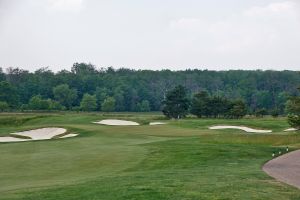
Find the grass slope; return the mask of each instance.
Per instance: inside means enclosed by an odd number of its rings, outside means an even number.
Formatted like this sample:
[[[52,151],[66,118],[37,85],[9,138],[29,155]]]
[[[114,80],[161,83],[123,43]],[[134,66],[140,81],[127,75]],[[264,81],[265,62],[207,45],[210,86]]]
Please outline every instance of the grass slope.
[[[128,113],[115,115],[60,113],[62,114],[40,114],[12,115],[8,114],[0,116],[0,120],[6,120],[0,127],[0,136],[4,136],[11,132],[51,126],[63,127],[73,132],[80,133],[78,137],[61,140],[0,144],[0,199],[52,200],[69,199],[75,200],[118,199],[198,199],[252,199],[279,199],[283,200],[294,199],[300,199],[300,191],[284,184],[277,182],[265,174],[261,169],[262,164],[270,159],[271,153],[288,145],[295,148],[299,147],[300,137],[295,133],[285,133],[281,131],[289,126],[284,119],[252,119],[234,120],[190,119],[179,121],[169,121],[167,125],[157,126],[115,127],[92,124],[92,121],[108,118],[126,119],[146,124],[152,120],[163,119],[159,114],[132,114]],[[256,128],[273,129],[274,134],[247,134],[238,130],[208,130],[208,126],[220,124],[239,125],[245,125]],[[14,119],[11,123],[7,118]]]

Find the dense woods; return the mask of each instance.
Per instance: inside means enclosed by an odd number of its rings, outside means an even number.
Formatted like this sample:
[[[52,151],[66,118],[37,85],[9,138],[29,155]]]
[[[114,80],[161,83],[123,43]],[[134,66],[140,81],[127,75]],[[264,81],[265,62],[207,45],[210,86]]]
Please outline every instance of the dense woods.
[[[294,97],[290,97],[286,104],[286,111],[288,114],[288,121],[291,126],[295,128],[300,130],[300,97],[298,96],[292,96]],[[300,92],[300,88],[298,88],[299,90]]]
[[[48,69],[44,68],[31,72],[17,68],[0,69],[0,110],[61,110],[112,111],[155,111],[162,110],[162,103],[166,96],[167,92],[173,89],[179,84],[187,88],[187,97],[192,100],[194,94],[205,91],[210,98],[223,98],[233,101],[242,101],[246,103],[248,113],[254,113],[260,111],[271,113],[284,113],[285,104],[289,96],[294,96],[300,94],[296,87],[300,85],[300,73],[292,71],[244,71],[240,70],[230,71],[219,71],[197,70],[174,71],[166,70],[159,71],[139,70],[104,68],[98,69],[91,64],[75,63],[70,71],[64,70],[55,73]]]

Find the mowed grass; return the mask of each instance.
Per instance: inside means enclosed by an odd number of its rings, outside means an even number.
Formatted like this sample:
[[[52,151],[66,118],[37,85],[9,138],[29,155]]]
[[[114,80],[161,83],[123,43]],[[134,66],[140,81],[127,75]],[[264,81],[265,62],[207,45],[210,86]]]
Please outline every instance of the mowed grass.
[[[224,199],[279,199],[283,200],[292,199],[300,199],[300,190],[278,182],[265,174],[261,169],[262,165],[270,159],[273,151],[278,151],[287,146],[296,149],[300,146],[300,134],[295,132],[287,133],[282,131],[289,126],[284,118],[275,119],[271,118],[232,120],[200,119],[189,119],[177,121],[167,121],[168,125],[154,126],[145,125],[151,121],[164,121],[163,117],[158,113],[144,114],[131,113],[115,114],[52,113],[48,114],[6,114],[0,116],[0,136],[5,136],[12,132],[36,128],[54,126],[67,128],[71,132],[79,133],[79,137],[46,141],[39,141],[16,143],[0,143],[0,199],[52,200],[69,199],[75,200],[120,199],[181,199]],[[207,130],[210,125],[244,125],[256,128],[275,130],[273,134],[250,134],[237,130]],[[91,122],[107,118],[132,120],[144,124],[136,127],[115,127],[98,125]]]

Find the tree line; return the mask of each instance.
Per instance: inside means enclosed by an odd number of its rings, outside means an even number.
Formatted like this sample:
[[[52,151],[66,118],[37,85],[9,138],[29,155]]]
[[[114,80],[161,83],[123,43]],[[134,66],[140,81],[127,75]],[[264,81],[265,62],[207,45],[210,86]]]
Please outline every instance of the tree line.
[[[183,86],[180,85],[171,90],[168,92],[164,101],[163,102],[163,114],[169,118],[173,118],[178,119],[185,117],[186,115],[190,113],[200,118],[204,117],[209,118],[240,118],[244,117],[247,113],[247,107],[244,101],[239,99],[235,100],[224,97],[214,96],[210,96],[206,91],[202,91],[194,94],[191,100],[188,98],[186,90]]]
[[[291,126],[299,130],[300,130],[300,96],[294,96],[290,97],[286,104],[286,110],[288,114],[288,121]],[[300,91],[300,86],[299,89],[298,87],[299,91]]]
[[[247,113],[247,107],[244,101],[239,99],[234,100],[223,97],[215,96],[210,96],[206,91],[202,91],[194,94],[191,100],[188,98],[186,88],[180,85],[169,91],[168,91],[163,102],[163,109],[162,111],[165,116],[170,119],[180,119],[191,113],[199,118],[205,117],[208,118],[233,118],[238,119],[244,117]],[[290,125],[300,131],[300,96],[290,96],[286,104],[285,110],[288,114],[288,122]],[[262,117],[267,114],[265,110],[258,110],[255,115]],[[277,117],[278,113],[273,115],[272,113],[273,117]]]
[[[195,70],[175,71],[166,70],[156,71],[147,70],[115,69],[111,67],[98,69],[93,64],[79,63],[75,63],[70,70],[62,70],[55,73],[47,68],[42,68],[32,72],[17,68],[0,69],[0,110],[72,110],[95,111],[140,111],[142,112],[163,110],[163,102],[168,92],[173,89],[177,85],[182,85],[187,89],[186,94],[189,99],[196,104],[198,98],[193,94],[204,95],[207,102],[199,102],[199,106],[205,105],[209,110],[209,105],[213,105],[218,104],[222,105],[222,112],[210,114],[206,111],[198,114],[202,116],[213,117],[223,116],[228,117],[233,116],[228,112],[235,112],[234,109],[241,109],[242,101],[247,108],[247,113],[254,114],[266,113],[283,114],[285,110],[285,104],[289,96],[294,96],[300,94],[296,86],[300,84],[300,74],[293,71],[244,71],[240,70],[224,71]],[[190,112],[197,112],[196,108]]]

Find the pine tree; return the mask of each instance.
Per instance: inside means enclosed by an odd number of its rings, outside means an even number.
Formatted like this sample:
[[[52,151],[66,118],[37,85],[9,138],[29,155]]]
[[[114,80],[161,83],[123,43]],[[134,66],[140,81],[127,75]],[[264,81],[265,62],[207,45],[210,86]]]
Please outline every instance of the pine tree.
[[[179,85],[172,90],[168,92],[167,92],[165,100],[163,102],[163,111],[162,109],[163,114],[169,118],[173,118],[178,119],[185,117],[188,113],[189,105],[190,104],[189,99],[188,99],[186,90],[183,86]]]

